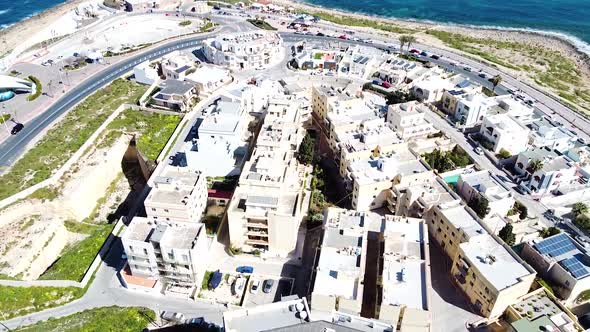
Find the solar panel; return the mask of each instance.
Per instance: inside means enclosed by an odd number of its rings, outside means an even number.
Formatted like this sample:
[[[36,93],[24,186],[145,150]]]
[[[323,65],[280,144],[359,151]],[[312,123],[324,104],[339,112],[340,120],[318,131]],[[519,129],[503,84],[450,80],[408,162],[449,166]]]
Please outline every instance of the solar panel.
[[[589,274],[590,274],[590,273],[584,265],[575,257],[571,257],[566,259],[565,259],[559,263],[563,266],[563,267],[571,273],[574,278],[578,279]]]
[[[542,254],[546,254],[552,257],[556,257],[568,252],[578,249],[577,248],[566,234],[558,234],[543,241],[535,245],[536,249]]]

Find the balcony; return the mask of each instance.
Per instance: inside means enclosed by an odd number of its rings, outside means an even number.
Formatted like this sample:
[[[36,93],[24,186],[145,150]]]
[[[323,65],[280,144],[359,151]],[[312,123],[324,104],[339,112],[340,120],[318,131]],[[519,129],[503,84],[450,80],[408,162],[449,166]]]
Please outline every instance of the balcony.
[[[267,240],[257,239],[247,239],[245,242],[250,245],[259,245],[268,246],[269,244]]]
[[[268,224],[265,222],[257,222],[249,221],[246,223],[246,227],[250,228],[267,229],[268,229]]]

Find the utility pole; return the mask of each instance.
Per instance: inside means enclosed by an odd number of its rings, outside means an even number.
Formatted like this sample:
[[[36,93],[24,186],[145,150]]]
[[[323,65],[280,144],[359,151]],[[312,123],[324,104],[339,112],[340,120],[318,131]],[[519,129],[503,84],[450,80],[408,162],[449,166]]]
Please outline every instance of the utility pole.
[[[8,119],[4,119],[4,117],[6,114],[4,111],[4,104],[3,107],[2,114],[3,118],[2,121],[6,130],[9,135],[11,135],[11,132],[9,128],[8,127],[7,123]]]

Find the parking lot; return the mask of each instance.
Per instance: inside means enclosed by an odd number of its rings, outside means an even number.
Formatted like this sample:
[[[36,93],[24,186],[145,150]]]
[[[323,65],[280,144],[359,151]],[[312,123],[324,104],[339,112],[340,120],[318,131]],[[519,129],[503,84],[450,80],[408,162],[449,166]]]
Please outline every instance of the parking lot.
[[[245,286],[250,284],[248,275],[241,275],[242,278],[246,278],[245,285],[240,291],[235,285],[236,281],[240,276],[240,274],[231,274],[227,273],[222,276],[221,282],[218,287],[214,289],[208,289],[204,286],[201,290],[198,296],[200,298],[210,300],[219,303],[235,305],[239,306],[241,304],[244,292],[249,288]]]
[[[293,287],[293,279],[288,278],[272,279],[264,279],[259,276],[253,275],[249,281],[244,298],[243,305],[245,307],[251,307],[263,304],[277,302],[275,301],[280,301],[281,297],[291,295]],[[264,291],[264,284],[266,280],[272,280],[273,284],[268,293]],[[252,283],[257,281],[260,283],[257,292],[251,292]]]

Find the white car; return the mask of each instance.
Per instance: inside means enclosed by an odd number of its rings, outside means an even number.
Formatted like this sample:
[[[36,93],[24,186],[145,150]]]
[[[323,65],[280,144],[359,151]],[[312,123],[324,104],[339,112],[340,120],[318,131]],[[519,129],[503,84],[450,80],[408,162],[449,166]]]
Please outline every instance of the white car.
[[[474,150],[477,154],[482,155],[484,152],[482,148],[480,147],[476,147]]]
[[[260,287],[260,281],[258,280],[253,280],[251,284],[250,293],[255,294],[257,293]]]

